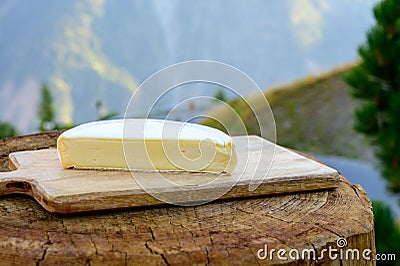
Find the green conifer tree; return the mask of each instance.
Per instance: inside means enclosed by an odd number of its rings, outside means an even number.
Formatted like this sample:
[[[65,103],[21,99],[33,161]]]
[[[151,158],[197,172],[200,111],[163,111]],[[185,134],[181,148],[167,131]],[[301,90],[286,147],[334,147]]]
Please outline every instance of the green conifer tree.
[[[53,99],[49,85],[43,84],[41,88],[41,101],[39,107],[39,127],[38,129],[42,132],[52,130],[55,128],[54,117],[54,112]]]
[[[374,217],[375,234],[376,246],[377,252],[381,254],[394,254],[397,261],[384,261],[384,265],[400,265],[400,261],[397,260],[400,256],[400,224],[395,221],[394,217],[390,208],[386,203],[379,201],[374,201],[372,202]]]
[[[382,175],[389,181],[389,185],[392,191],[396,192],[400,192],[400,0],[383,0],[374,7],[374,15],[376,23],[367,34],[365,43],[360,46],[358,51],[362,62],[344,77],[347,82],[352,88],[352,95],[356,98],[362,100],[362,103],[355,113],[355,129],[364,134],[369,138],[376,148],[376,155],[380,160],[382,164]]]
[[[14,126],[10,123],[8,122],[0,121],[0,139],[5,138],[12,137],[18,135],[18,133]]]

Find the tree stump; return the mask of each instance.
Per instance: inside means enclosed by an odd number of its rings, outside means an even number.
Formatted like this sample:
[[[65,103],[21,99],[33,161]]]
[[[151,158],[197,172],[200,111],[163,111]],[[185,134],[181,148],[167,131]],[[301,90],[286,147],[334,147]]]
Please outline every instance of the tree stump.
[[[32,199],[22,196],[0,197],[0,264],[47,265],[65,264],[70,265],[141,265],[234,264],[279,264],[302,265],[306,264],[347,265],[374,265],[375,245],[371,204],[364,190],[358,185],[352,185],[342,176],[339,188],[332,190],[226,201],[219,201],[197,207],[186,207],[168,206],[65,216],[48,213]],[[60,132],[51,132],[0,140],[0,171],[7,171],[7,154],[15,151],[53,147]],[[326,252],[324,257],[320,252],[330,248],[335,248],[342,251],[359,249],[360,260],[338,255],[333,261]],[[273,256],[263,259],[265,246],[269,251],[277,249]],[[286,249],[286,260],[278,259],[278,249]],[[361,253],[366,249],[371,249],[370,260],[364,260]],[[340,238],[347,240],[347,245],[339,249],[336,242]],[[302,259],[301,252],[308,249],[311,255]],[[300,257],[296,259],[296,252],[288,253],[294,249],[299,252]],[[311,253],[312,249],[319,259],[314,260]]]

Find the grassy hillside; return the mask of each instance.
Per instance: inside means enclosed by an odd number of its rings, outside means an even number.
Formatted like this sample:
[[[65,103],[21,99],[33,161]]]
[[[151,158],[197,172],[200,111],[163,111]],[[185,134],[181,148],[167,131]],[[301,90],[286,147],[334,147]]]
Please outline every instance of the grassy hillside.
[[[277,134],[277,142],[282,145],[306,152],[328,155],[333,155],[364,159],[372,159],[371,148],[367,145],[365,140],[353,130],[353,114],[356,103],[349,94],[350,89],[343,80],[343,74],[350,70],[354,65],[347,65],[317,76],[310,76],[290,84],[274,88],[264,93],[270,104],[275,118]],[[244,122],[249,134],[259,134],[260,130],[254,115],[242,100],[236,100],[229,103],[238,113]],[[230,123],[239,123],[227,117],[227,111],[220,108],[212,111],[210,115]],[[210,119],[206,119],[202,123],[220,128],[222,127]],[[257,96],[252,101],[257,102]]]

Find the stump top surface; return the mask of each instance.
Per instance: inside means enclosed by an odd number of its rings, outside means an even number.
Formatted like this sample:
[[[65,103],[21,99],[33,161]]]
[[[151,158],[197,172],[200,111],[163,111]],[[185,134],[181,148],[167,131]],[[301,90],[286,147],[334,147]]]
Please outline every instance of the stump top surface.
[[[193,207],[183,207],[169,206],[64,216],[50,214],[32,199],[19,196],[0,197],[0,251],[1,263],[21,263],[49,265],[60,264],[76,265],[89,264],[157,264],[235,264],[291,263],[303,265],[305,261],[280,261],[276,256],[271,260],[260,260],[256,253],[267,245],[269,249],[314,249],[318,255],[321,250],[330,246],[335,247],[339,237],[347,239],[347,248],[370,249],[375,252],[373,225],[373,216],[370,202],[365,192],[360,186],[351,184],[342,176],[339,189],[247,199],[214,202],[210,204]],[[0,140],[0,171],[6,171],[8,153],[16,151],[54,147],[59,131],[22,137]],[[331,261],[327,255],[321,260],[327,264],[340,265],[339,261]],[[357,265],[357,261],[344,261],[349,265]],[[366,261],[364,265],[374,264]]]

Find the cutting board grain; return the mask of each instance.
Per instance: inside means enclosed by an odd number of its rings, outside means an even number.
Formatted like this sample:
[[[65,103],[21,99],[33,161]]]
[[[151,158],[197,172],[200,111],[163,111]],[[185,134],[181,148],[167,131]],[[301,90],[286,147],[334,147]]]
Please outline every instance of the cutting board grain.
[[[249,197],[296,192],[336,188],[339,184],[339,175],[337,171],[313,160],[307,158],[256,136],[233,137],[238,154],[238,166],[232,174],[219,175],[204,173],[174,172],[161,174],[165,177],[161,179],[158,172],[131,173],[127,171],[106,171],[63,169],[60,163],[55,149],[16,152],[9,155],[11,172],[0,172],[0,195],[15,194],[26,194],[31,196],[49,212],[62,213],[73,213],[158,205],[166,202],[184,205],[190,205],[194,203],[206,202],[216,199],[215,195],[223,199]],[[275,156],[271,168],[269,158],[274,152]]]

